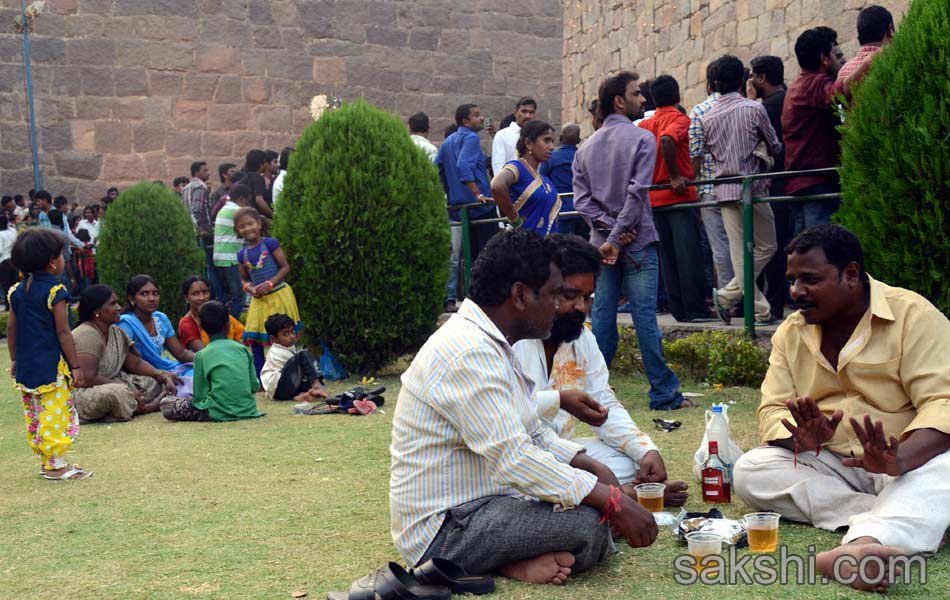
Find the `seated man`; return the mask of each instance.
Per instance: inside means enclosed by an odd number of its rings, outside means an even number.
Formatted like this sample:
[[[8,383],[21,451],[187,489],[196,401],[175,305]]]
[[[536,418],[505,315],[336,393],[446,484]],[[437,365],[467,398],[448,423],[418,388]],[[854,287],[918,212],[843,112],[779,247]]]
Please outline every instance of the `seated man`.
[[[765,446],[748,451],[734,466],[734,485],[737,496],[754,509],[772,509],[789,519],[833,531],[848,526],[840,547],[817,555],[817,566],[829,578],[843,579],[858,589],[880,591],[887,587],[888,568],[864,572],[850,567],[867,556],[889,559],[938,549],[950,519],[950,321],[921,295],[875,281],[864,272],[862,248],[854,234],[839,226],[825,224],[805,231],[789,243],[787,272],[794,304],[800,309],[783,323],[774,335],[769,369],[762,387],[759,427]],[[848,560],[839,574],[833,567],[836,560]]]
[[[553,233],[546,241],[553,246],[555,264],[560,268],[563,279],[561,299],[550,337],[544,340],[527,339],[517,342],[513,347],[522,368],[535,383],[533,395],[542,424],[552,429],[563,439],[573,439],[575,417],[593,426],[596,437],[576,440],[586,448],[588,456],[606,465],[625,487],[625,491],[635,497],[632,486],[641,483],[667,482],[666,505],[681,506],[686,502],[686,483],[681,481],[668,482],[665,466],[658,450],[648,435],[638,428],[609,386],[609,371],[592,332],[584,324],[592,306],[592,297],[601,260],[600,252],[583,238]]]
[[[534,583],[563,583],[571,572],[584,571],[605,558],[613,549],[610,527],[616,528],[632,547],[650,546],[659,532],[651,514],[622,492],[611,471],[585,454],[583,446],[558,437],[550,428],[541,426],[530,393],[532,384],[519,365],[510,345],[522,339],[545,338],[550,334],[563,280],[547,243],[533,233],[510,229],[494,236],[475,262],[469,298],[452,318],[428,339],[405,372],[392,426],[390,499],[391,531],[397,549],[410,566],[436,557],[451,560],[473,575],[499,571],[507,577]]]

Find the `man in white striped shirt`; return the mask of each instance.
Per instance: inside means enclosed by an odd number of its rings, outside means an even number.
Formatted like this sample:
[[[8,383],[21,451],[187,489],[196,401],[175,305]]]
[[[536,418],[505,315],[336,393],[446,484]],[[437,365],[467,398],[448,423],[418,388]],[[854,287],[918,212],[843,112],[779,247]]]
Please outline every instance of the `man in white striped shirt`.
[[[653,517],[619,489],[619,484],[608,468],[587,456],[581,445],[559,438],[551,429],[542,426],[530,397],[533,383],[523,372],[510,345],[522,339],[544,338],[550,335],[562,283],[561,271],[552,262],[552,248],[534,233],[512,230],[496,234],[479,256],[473,268],[470,296],[452,318],[424,344],[403,377],[392,428],[390,497],[391,531],[396,547],[410,566],[437,557],[452,560],[469,572],[477,574],[499,571],[505,576],[532,583],[563,583],[571,572],[583,571],[605,558],[613,549],[608,523],[619,530],[633,547],[650,546],[658,533]]]

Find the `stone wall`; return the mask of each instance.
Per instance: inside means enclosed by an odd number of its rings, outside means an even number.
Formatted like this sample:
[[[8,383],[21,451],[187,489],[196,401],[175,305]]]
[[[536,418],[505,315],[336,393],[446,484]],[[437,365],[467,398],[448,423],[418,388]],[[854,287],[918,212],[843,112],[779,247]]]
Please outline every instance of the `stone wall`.
[[[758,55],[769,54],[783,57],[788,82],[800,72],[794,56],[794,42],[803,30],[820,25],[827,25],[837,30],[844,54],[850,58],[857,50],[856,20],[859,10],[866,5],[881,4],[890,10],[898,23],[906,11],[908,0],[612,0],[565,0],[563,90],[564,122],[577,121],[587,124],[585,131],[590,132],[586,108],[596,96],[597,87],[606,75],[622,69],[637,71],[643,80],[664,73],[674,75],[683,90],[683,104],[688,107],[705,97],[705,70],[708,62],[724,54],[733,53],[745,62]]]
[[[324,93],[350,100],[360,97],[405,117],[421,109],[430,115],[433,138],[440,139],[458,104],[474,101],[499,122],[520,95],[532,95],[540,102],[540,117],[558,122],[561,114],[561,81],[562,5],[557,0],[49,0],[45,11],[37,20],[31,42],[33,78],[43,187],[84,203],[99,199],[108,185],[126,185],[141,179],[166,181],[187,173],[191,162],[201,159],[214,168],[222,162],[242,163],[244,153],[251,148],[279,149],[293,142],[310,121],[308,106],[313,95]],[[33,187],[21,36],[15,34],[12,21],[19,12],[20,0],[0,0],[0,191],[5,194],[22,193]]]

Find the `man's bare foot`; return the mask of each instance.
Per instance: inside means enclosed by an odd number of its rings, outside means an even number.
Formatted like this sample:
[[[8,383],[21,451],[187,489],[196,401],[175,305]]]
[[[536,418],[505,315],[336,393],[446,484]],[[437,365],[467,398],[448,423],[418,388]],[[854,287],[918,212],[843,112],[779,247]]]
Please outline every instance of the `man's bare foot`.
[[[575,561],[573,555],[568,552],[552,552],[506,565],[501,568],[502,575],[509,578],[524,582],[538,584],[549,584],[560,585],[566,581],[571,572],[571,567]]]
[[[890,572],[890,559],[905,555],[899,548],[881,545],[875,538],[860,538],[849,543],[841,545],[831,550],[820,553],[816,556],[816,565],[821,573],[826,577],[862,591],[875,592],[884,592],[888,589],[889,581],[902,574],[901,567],[895,567],[894,572]]]
[[[305,391],[298,394],[294,397],[294,401],[299,402],[311,402],[313,398],[312,397],[309,391]]]

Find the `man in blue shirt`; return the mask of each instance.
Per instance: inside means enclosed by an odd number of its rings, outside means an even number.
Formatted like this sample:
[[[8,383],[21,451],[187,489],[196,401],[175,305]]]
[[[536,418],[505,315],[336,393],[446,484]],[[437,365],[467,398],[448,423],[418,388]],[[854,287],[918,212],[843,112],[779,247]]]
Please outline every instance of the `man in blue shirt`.
[[[574,211],[573,197],[572,168],[575,153],[580,142],[580,129],[578,125],[572,123],[564,126],[560,136],[561,146],[554,151],[546,162],[541,165],[540,174],[548,177],[553,183],[558,194],[572,194],[569,196],[562,196],[561,213]],[[579,217],[564,217],[558,219],[558,231],[562,233],[572,233],[586,237],[588,232],[586,225]]]
[[[436,155],[435,161],[450,206],[490,202],[490,185],[487,172],[487,158],[481,148],[478,132],[484,128],[485,118],[481,115],[479,106],[473,104],[463,104],[456,109],[455,118],[458,130],[444,140]],[[446,311],[454,312],[457,298],[458,270],[462,233],[460,227],[452,227],[452,253],[446,299]],[[500,231],[496,223],[470,226],[471,255],[474,259],[493,234]],[[489,206],[470,208],[467,214],[471,220],[493,217],[495,211]],[[450,209],[449,216],[452,221],[459,221],[459,211]]]

